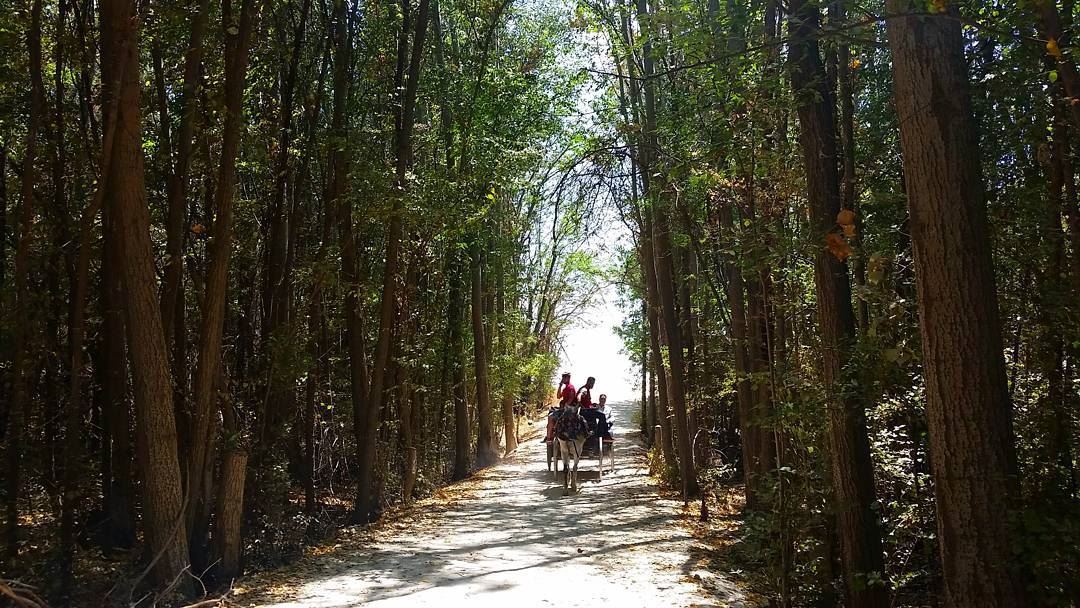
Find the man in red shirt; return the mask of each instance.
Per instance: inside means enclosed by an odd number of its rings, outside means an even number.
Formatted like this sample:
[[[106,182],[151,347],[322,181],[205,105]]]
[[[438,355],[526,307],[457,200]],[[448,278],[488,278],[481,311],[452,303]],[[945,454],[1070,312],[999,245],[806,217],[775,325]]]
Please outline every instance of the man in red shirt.
[[[575,401],[577,396],[576,391],[570,380],[571,376],[569,372],[563,372],[557,391],[559,398],[559,409]],[[547,423],[546,434],[542,441],[548,442],[553,440],[553,436],[554,428],[557,416],[554,410],[548,414]]]
[[[564,372],[561,379],[560,384],[561,389],[559,393],[560,398],[559,405],[561,407],[569,403],[574,403],[576,396],[576,390],[570,380],[571,377],[569,372]]]
[[[577,399],[581,407],[586,409],[590,409],[594,407],[591,397],[591,391],[595,386],[596,381],[594,377],[589,377],[586,383],[582,388],[580,392],[577,396]]]

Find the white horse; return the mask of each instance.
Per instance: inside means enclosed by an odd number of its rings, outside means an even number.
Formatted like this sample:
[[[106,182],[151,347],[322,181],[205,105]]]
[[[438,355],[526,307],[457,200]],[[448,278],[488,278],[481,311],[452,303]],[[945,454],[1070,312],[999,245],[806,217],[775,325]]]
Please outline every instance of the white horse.
[[[560,421],[556,422],[555,438],[558,448],[555,455],[556,459],[555,471],[557,476],[559,458],[563,459],[564,469],[564,485],[563,496],[568,495],[569,491],[577,492],[577,478],[579,461],[586,440],[589,434],[587,426],[579,413],[579,406],[575,405],[565,406]],[[577,425],[571,421],[581,421]],[[573,464],[572,469],[570,463],[572,458]],[[566,489],[569,483],[570,489]]]

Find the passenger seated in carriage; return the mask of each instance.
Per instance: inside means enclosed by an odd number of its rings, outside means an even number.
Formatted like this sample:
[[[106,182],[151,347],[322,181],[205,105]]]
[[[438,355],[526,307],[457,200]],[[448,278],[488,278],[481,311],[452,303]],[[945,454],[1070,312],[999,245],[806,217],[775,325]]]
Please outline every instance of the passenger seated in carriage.
[[[607,394],[600,394],[597,409],[603,414],[606,420],[607,424],[608,435],[610,436],[614,420],[614,413],[611,407],[607,405]]]
[[[593,407],[587,408],[582,407],[580,414],[586,421],[593,437],[600,437],[606,439],[612,439],[613,437],[611,433],[612,423],[609,417],[612,413],[610,407],[606,405],[606,395],[600,395],[598,404]]]

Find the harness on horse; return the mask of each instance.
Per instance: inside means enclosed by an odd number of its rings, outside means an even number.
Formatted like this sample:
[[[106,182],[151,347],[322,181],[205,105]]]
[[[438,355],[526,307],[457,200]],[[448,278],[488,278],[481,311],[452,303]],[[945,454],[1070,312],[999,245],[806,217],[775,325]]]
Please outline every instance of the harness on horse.
[[[575,413],[568,410],[564,410],[555,422],[554,434],[557,438],[567,441],[582,437],[586,437],[590,434],[590,430],[583,416],[579,413]]]

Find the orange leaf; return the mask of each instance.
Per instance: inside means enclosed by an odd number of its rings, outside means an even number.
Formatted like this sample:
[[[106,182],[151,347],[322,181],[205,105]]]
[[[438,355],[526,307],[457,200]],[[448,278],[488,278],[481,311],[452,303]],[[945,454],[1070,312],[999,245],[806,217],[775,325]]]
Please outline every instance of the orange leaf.
[[[846,240],[839,234],[831,231],[826,237],[826,244],[828,249],[832,255],[842,262],[846,260],[854,252],[848,244]]]
[[[1061,51],[1057,42],[1054,38],[1049,38],[1046,44],[1046,49],[1048,53],[1054,58],[1059,60],[1063,58],[1062,51]]]
[[[852,238],[856,235],[856,230],[854,224],[844,224],[841,226],[844,236],[848,238]]]
[[[854,225],[855,219],[855,214],[852,210],[848,209],[843,209],[838,213],[836,221],[839,225],[843,226]]]

